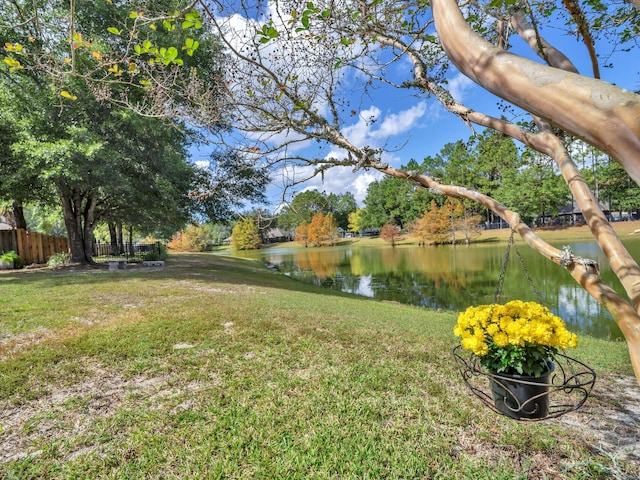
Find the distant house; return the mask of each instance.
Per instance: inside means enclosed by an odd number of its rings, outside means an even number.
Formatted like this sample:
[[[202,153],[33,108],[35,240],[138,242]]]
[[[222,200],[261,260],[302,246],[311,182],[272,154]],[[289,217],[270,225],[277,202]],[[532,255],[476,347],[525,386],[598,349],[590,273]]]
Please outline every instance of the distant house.
[[[293,236],[291,232],[287,232],[283,231],[279,228],[272,228],[263,234],[263,239],[264,243],[272,243],[287,242],[292,240]]]
[[[557,215],[551,215],[547,213],[539,217],[536,223],[537,226],[554,225],[572,225],[576,224],[580,225],[585,223],[585,219],[577,202],[574,201],[559,209]],[[600,208],[607,218],[611,219],[611,214],[609,202],[601,200],[598,202]]]
[[[12,230],[12,229],[11,225],[8,224],[3,222],[0,222],[0,230]]]

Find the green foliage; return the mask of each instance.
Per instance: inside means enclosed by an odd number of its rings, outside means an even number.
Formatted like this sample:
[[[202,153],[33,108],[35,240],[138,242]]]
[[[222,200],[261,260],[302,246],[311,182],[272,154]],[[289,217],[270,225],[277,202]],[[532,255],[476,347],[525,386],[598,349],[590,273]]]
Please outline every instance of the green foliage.
[[[18,254],[14,251],[8,251],[1,254],[0,255],[0,262],[6,262],[12,264],[13,264],[14,267],[18,267],[20,264],[20,258]]]
[[[388,222],[394,223],[403,229],[419,215],[427,209],[434,195],[422,188],[416,188],[411,183],[401,179],[389,176],[370,184],[364,202],[366,206],[363,223],[366,228],[380,228]]]
[[[152,251],[149,252],[144,255],[143,260],[148,261],[163,261],[167,260],[168,256],[167,246],[159,242],[156,242],[153,247]]]
[[[67,253],[57,253],[50,256],[47,261],[47,265],[50,267],[55,267],[64,266],[70,263],[70,255]]]
[[[215,223],[229,222],[237,216],[237,212],[248,202],[254,205],[260,205],[266,203],[265,190],[269,180],[269,171],[264,168],[258,168],[253,164],[253,160],[233,151],[213,151],[209,157],[209,162],[206,168],[202,167],[197,170],[198,177],[195,188],[191,191],[190,195],[196,202],[195,207],[200,215]]]
[[[310,224],[313,217],[316,213],[328,213],[328,203],[326,194],[313,190],[309,190],[297,194],[293,199],[290,204],[284,207],[278,216],[278,225],[287,230],[292,230],[304,222]]]
[[[27,204],[24,208],[24,215],[29,231],[32,231],[54,236],[63,237],[67,234],[62,213],[62,208],[58,205],[48,205],[40,203]]]
[[[323,213],[330,213],[333,217],[338,227],[339,227],[346,231],[349,227],[349,215],[357,210],[357,203],[352,193],[348,192],[344,194],[336,194],[332,193],[327,196],[327,211]]]
[[[319,213],[332,215],[337,225],[345,230],[348,229],[349,215],[357,209],[357,204],[353,194],[349,192],[342,194],[328,194],[314,190],[310,190],[297,194],[292,200],[290,204],[284,207],[278,216],[278,225],[287,230],[292,230],[302,223],[310,224],[314,215]]]
[[[259,39],[260,43],[267,43],[271,40],[277,38],[279,35],[278,31],[274,28],[272,23],[263,25],[262,30],[258,32]]]
[[[262,242],[257,225],[252,218],[241,218],[232,229],[232,247],[237,250],[251,250],[260,248]]]

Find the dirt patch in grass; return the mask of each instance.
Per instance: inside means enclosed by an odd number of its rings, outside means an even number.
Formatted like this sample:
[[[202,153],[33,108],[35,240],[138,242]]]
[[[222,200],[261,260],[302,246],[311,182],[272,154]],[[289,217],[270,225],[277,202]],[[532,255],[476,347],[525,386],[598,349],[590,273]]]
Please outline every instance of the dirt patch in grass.
[[[635,377],[624,376],[611,376],[607,378],[598,380],[590,397],[579,411],[565,415],[559,419],[564,425],[575,430],[595,452],[609,457],[615,460],[630,461],[638,466],[638,475],[640,475],[640,388]]]
[[[88,366],[89,374],[80,382],[66,388],[58,387],[52,392],[34,401],[19,405],[12,405],[7,402],[0,402],[0,464],[39,454],[37,444],[53,440],[72,439],[86,432],[97,419],[110,417],[127,399],[153,396],[167,389],[167,378],[138,376],[127,378],[119,373],[96,364]],[[72,457],[82,452],[71,451],[68,455]],[[85,445],[82,450],[87,450]]]

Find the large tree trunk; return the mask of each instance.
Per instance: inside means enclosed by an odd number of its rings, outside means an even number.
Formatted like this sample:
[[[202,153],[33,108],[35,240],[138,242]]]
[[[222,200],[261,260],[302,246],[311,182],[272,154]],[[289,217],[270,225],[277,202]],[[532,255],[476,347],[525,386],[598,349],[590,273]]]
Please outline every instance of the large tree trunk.
[[[117,238],[118,250],[118,255],[124,254],[125,252],[124,238],[122,222],[117,222],[116,225]]]
[[[119,255],[118,240],[117,234],[116,223],[111,221],[108,225],[109,231],[111,251],[111,255],[115,256]]]
[[[536,63],[503,51],[485,41],[471,30],[462,16],[455,0],[432,0],[435,24],[446,53],[459,70],[486,89],[536,116],[542,133],[536,141],[537,150],[547,154],[556,161],[587,221],[590,228],[613,270],[622,283],[631,301],[627,302],[600,281],[598,273],[569,258],[564,264],[560,253],[549,251],[548,258],[563,264],[576,280],[613,315],[626,338],[636,376],[640,380],[640,268],[621,243],[568,154],[545,120],[583,139],[614,157],[637,183],[640,179],[640,97],[607,83]],[[515,218],[505,218],[533,247],[536,243],[527,230],[517,226],[521,222]]]
[[[92,257],[93,253],[93,237],[95,200],[91,194],[86,195],[73,188],[67,189],[60,185],[58,189],[62,207],[64,219],[69,241],[71,262],[83,264],[89,264],[93,263]]]
[[[12,213],[13,217],[14,225],[16,229],[22,229],[27,230],[27,225],[26,220],[24,214],[23,204],[21,200],[12,200]]]

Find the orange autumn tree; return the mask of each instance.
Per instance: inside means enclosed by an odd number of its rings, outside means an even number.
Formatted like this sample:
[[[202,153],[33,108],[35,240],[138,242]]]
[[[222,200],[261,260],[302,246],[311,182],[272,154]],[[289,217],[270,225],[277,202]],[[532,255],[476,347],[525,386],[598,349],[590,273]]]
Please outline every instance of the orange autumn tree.
[[[412,236],[418,240],[419,244],[439,244],[456,243],[456,232],[462,232],[468,244],[470,237],[477,233],[478,229],[477,227],[480,217],[466,215],[464,205],[459,201],[452,199],[447,199],[442,206],[438,206],[434,199],[432,200],[430,210],[426,211],[413,223],[409,225],[409,230]]]
[[[309,226],[305,221],[296,227],[295,232],[295,236],[294,238],[296,242],[307,247],[309,238]]]
[[[339,237],[337,224],[332,214],[326,214],[318,213],[313,216],[308,228],[308,242],[316,246],[325,245],[334,245]]]
[[[380,238],[381,238],[391,244],[392,247],[395,247],[396,242],[401,238],[401,233],[399,228],[396,224],[392,222],[388,222],[381,228],[380,233]]]

